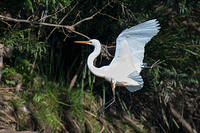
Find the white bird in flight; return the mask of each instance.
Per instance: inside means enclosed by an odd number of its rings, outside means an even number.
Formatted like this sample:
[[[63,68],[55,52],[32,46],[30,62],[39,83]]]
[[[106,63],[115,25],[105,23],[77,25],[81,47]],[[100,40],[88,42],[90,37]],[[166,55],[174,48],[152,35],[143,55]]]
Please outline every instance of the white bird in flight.
[[[100,54],[101,50],[101,45],[99,41],[99,40],[94,39],[87,41],[75,41],[75,43],[83,43],[88,44],[94,46],[94,50],[89,56],[87,60],[87,64],[91,72],[95,75],[99,77],[105,78],[107,81],[111,82],[112,86],[113,98],[100,109],[100,112],[108,107],[113,103],[115,102],[115,87],[118,86],[124,86],[131,92],[133,92],[139,90],[143,87],[143,83],[144,83],[142,78],[140,75],[142,68],[145,64],[146,63],[143,63],[144,54],[144,50],[145,44],[149,42],[153,36],[154,36],[158,33],[160,28],[157,20],[153,19],[124,30],[119,35],[116,40],[116,46],[115,55],[112,61],[109,65],[98,68],[94,66],[94,61],[96,57]]]

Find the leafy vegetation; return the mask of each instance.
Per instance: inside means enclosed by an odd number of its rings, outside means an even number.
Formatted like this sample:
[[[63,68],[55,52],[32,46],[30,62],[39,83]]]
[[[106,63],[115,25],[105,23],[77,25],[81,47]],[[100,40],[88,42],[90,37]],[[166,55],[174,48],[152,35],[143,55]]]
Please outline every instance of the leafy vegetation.
[[[7,21],[7,19],[0,19],[0,43],[6,47],[12,49],[12,57],[4,57],[2,75],[0,83],[0,129],[16,130],[21,131],[68,132],[145,132],[181,132],[200,132],[200,106],[199,102],[200,90],[200,28],[200,1],[188,1],[184,0],[176,1],[169,0],[165,1],[144,1],[118,0],[110,2],[109,6],[105,6],[109,1],[86,1],[58,0],[34,0],[22,1],[16,2],[10,0],[10,4],[4,1],[0,1],[0,15],[17,19],[30,20],[30,23],[26,22]],[[110,84],[103,80],[95,77],[87,68],[86,61],[88,55],[92,49],[86,46],[82,47],[78,45],[73,44],[73,40],[82,40],[86,38],[82,35],[72,31],[75,30],[89,37],[98,39],[104,44],[108,46],[108,50],[113,56],[114,50],[113,45],[116,38],[121,31],[126,28],[156,17],[160,23],[161,27],[159,34],[148,43],[145,48],[145,57],[144,61],[151,65],[158,61],[160,62],[151,69],[143,69],[142,74],[145,84],[142,90],[132,93],[121,87],[117,87],[117,102],[108,109],[100,118],[97,113],[101,104],[109,100],[112,95]],[[67,25],[68,27],[85,18],[93,15],[98,12],[93,18],[83,22],[70,31],[69,29],[55,27],[42,25],[41,23]],[[104,52],[96,62],[97,66],[108,64],[110,62]],[[11,5],[17,5],[14,9]]]

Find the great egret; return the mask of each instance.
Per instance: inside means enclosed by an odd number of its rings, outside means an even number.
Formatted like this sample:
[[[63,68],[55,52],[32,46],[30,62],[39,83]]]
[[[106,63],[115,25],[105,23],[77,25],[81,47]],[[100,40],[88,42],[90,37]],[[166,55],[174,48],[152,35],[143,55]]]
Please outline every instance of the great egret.
[[[153,19],[124,30],[119,35],[116,40],[116,46],[115,55],[112,61],[109,65],[98,68],[94,66],[94,61],[96,57],[100,54],[101,50],[101,45],[99,41],[99,40],[94,39],[87,41],[75,41],[75,43],[83,43],[88,44],[94,46],[94,50],[89,56],[87,60],[87,64],[91,72],[95,75],[99,77],[105,78],[107,81],[111,82],[112,86],[113,97],[108,103],[103,106],[102,107],[100,111],[104,110],[105,109],[115,102],[115,87],[118,86],[124,86],[131,92],[137,91],[143,87],[143,80],[141,76],[140,75],[141,70],[144,65],[143,61],[144,55],[144,48],[146,43],[150,41],[152,37],[156,35],[159,31],[160,27],[158,21],[155,19]]]

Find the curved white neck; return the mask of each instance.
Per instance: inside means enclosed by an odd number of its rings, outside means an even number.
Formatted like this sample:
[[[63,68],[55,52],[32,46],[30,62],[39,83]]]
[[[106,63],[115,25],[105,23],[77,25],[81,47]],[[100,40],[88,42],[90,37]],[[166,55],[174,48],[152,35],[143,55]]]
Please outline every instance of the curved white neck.
[[[94,61],[96,57],[100,54],[101,50],[101,44],[99,43],[100,44],[96,44],[94,50],[89,56],[87,60],[87,64],[91,72],[95,75],[99,77],[104,77],[105,76],[104,72],[105,73],[103,69],[102,68],[98,68],[94,66]]]

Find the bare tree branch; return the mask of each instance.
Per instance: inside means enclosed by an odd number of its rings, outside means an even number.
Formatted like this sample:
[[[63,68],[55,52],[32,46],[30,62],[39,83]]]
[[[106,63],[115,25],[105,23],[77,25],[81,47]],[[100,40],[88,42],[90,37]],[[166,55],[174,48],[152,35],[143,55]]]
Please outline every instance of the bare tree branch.
[[[33,21],[22,19],[17,19],[5,16],[0,15],[0,19],[1,18],[4,20],[16,22],[26,23],[33,24],[41,25],[53,27],[61,27],[59,28],[63,27],[67,29],[71,30],[71,26],[65,25],[54,24],[41,22],[37,21]]]
[[[19,22],[33,24],[47,26],[60,28],[64,28],[68,30],[69,32],[73,32],[74,33],[82,36],[88,39],[89,37],[85,35],[82,33],[75,31],[75,29],[73,25],[72,26],[66,25],[55,24],[40,22],[36,21],[32,21],[23,19],[17,19],[5,16],[0,15],[0,19],[1,18],[4,20],[16,22]]]
[[[3,20],[17,22],[24,23],[33,24],[47,26],[51,27],[55,27],[51,32],[47,38],[51,37],[50,36],[56,28],[63,28],[68,30],[68,32],[72,32],[79,35],[84,37],[88,39],[89,39],[91,38],[86,35],[75,30],[75,27],[85,21],[93,19],[94,17],[104,9],[111,3],[109,1],[106,5],[97,12],[91,16],[83,19],[72,25],[61,25],[61,24],[64,20],[76,6],[77,4],[65,15],[59,23],[60,24],[54,24],[48,23],[37,21],[33,21],[26,19],[28,20],[24,19],[18,19],[5,16],[1,15],[0,16],[1,20],[2,18],[2,22]]]

